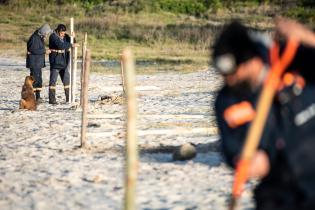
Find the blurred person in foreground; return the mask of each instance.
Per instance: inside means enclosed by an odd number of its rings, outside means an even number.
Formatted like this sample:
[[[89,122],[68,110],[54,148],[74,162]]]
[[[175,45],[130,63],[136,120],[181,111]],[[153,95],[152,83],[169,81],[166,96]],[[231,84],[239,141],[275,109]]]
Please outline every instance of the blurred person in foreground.
[[[59,24],[52,34],[50,35],[49,40],[49,47],[51,51],[49,56],[50,66],[50,70],[49,93],[49,104],[57,104],[56,97],[56,85],[58,74],[59,74],[64,86],[65,95],[66,99],[66,102],[69,102],[69,92],[70,76],[68,67],[70,55],[69,51],[72,45],[74,46],[78,46],[76,43],[72,44],[70,42],[70,37],[66,33],[66,26],[63,24]]]
[[[315,209],[315,84],[315,34],[304,26],[292,20],[277,18],[276,25],[277,40],[273,40],[265,34],[250,29],[236,21],[227,24],[217,38],[213,48],[213,62],[217,71],[223,76],[224,86],[219,92],[215,102],[216,117],[222,140],[222,151],[228,165],[235,168],[243,146],[249,126],[254,117],[258,98],[270,68],[277,58],[281,56],[289,38],[295,39],[300,42],[296,54],[283,74],[269,113],[258,148],[250,164],[249,177],[261,179],[254,192],[255,201],[257,210],[310,210]]]
[[[49,54],[51,50],[47,49],[45,49],[45,41],[48,36],[52,31],[49,25],[48,24],[44,24],[32,34],[27,43],[27,44],[26,67],[30,69],[30,76],[31,76],[36,80],[33,84],[33,88],[35,93],[37,103],[43,102],[40,96],[40,93],[42,89],[42,70],[45,66],[45,54]]]

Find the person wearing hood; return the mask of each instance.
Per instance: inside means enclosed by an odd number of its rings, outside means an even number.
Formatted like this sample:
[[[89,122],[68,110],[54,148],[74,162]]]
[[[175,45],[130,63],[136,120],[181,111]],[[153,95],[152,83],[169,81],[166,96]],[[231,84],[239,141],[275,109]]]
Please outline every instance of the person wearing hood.
[[[49,54],[51,50],[47,49],[46,51],[44,41],[52,31],[49,25],[48,24],[44,24],[31,35],[27,43],[27,44],[26,67],[30,69],[30,74],[35,80],[33,86],[37,102],[42,102],[42,100],[40,96],[40,93],[42,89],[42,70],[45,66],[45,54]]]
[[[59,24],[53,33],[49,36],[49,47],[51,51],[49,56],[50,66],[50,70],[49,93],[49,104],[57,104],[56,97],[56,85],[58,74],[59,74],[64,86],[64,89],[66,98],[66,102],[69,102],[69,92],[70,76],[68,68],[69,60],[69,52],[68,52],[72,45],[75,46],[79,46],[76,44],[70,44],[70,40],[66,39],[66,26],[63,24]]]

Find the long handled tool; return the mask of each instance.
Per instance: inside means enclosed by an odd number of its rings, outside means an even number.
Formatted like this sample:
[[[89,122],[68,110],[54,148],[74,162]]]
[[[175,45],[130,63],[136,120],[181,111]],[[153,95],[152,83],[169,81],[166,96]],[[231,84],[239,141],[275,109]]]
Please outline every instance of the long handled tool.
[[[244,146],[242,150],[241,156],[236,169],[233,186],[231,200],[229,207],[230,210],[235,209],[238,198],[240,197],[244,186],[248,178],[248,173],[251,160],[257,149],[271,105],[278,86],[280,81],[281,76],[284,71],[288,66],[292,60],[296,52],[298,46],[298,42],[294,40],[290,39],[287,43],[285,50],[281,58],[277,60],[271,68],[270,71],[259,98],[257,108],[256,115],[251,125],[247,134]]]

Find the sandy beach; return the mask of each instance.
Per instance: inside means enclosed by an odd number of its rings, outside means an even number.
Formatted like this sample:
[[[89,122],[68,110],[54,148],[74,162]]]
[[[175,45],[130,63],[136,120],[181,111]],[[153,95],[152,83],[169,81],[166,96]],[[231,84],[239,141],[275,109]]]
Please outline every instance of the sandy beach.
[[[70,104],[66,104],[61,81],[58,78],[57,91],[57,100],[59,104],[55,106],[48,104],[48,90],[49,70],[47,66],[43,71],[43,88],[42,95],[45,103],[40,104],[37,111],[18,110],[21,90],[25,78],[30,72],[24,67],[25,60],[1,57],[0,62],[0,132],[0,210],[59,210],[63,209],[80,210],[123,209],[124,182],[125,126],[125,110],[121,100],[101,100],[101,96],[120,97],[122,92],[120,75],[110,75],[92,72],[90,76],[87,140],[91,149],[79,149],[81,125],[81,110]],[[137,209],[170,209],[174,210],[203,209],[211,209],[215,210],[226,209],[232,182],[233,173],[224,163],[219,151],[219,136],[216,128],[213,107],[216,92],[220,86],[220,79],[211,68],[206,70],[197,70],[193,73],[165,73],[136,76],[138,99],[138,119],[139,167],[137,187]],[[172,148],[189,142],[195,144],[197,149],[197,157],[188,161],[172,161]],[[253,185],[249,184],[240,202],[240,209],[253,210],[253,204],[250,191]],[[75,98],[79,99],[79,89]]]

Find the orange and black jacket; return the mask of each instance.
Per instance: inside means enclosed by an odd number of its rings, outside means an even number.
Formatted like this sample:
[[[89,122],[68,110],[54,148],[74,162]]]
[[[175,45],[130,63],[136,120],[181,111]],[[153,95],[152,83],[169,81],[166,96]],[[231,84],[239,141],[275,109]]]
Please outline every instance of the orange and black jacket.
[[[266,151],[269,157],[271,166],[271,171],[268,176],[264,178],[256,190],[261,194],[271,189],[286,189],[286,191],[298,192],[302,195],[292,197],[303,197],[305,203],[315,201],[315,93],[315,49],[304,45],[300,45],[295,56],[283,77],[283,82],[273,102],[260,142],[259,149]],[[215,107],[217,122],[220,132],[222,143],[222,152],[228,165],[235,167],[236,163],[244,142],[249,125],[255,115],[256,104],[260,90],[253,92],[235,93],[231,88],[224,86],[219,92],[215,103]]]

